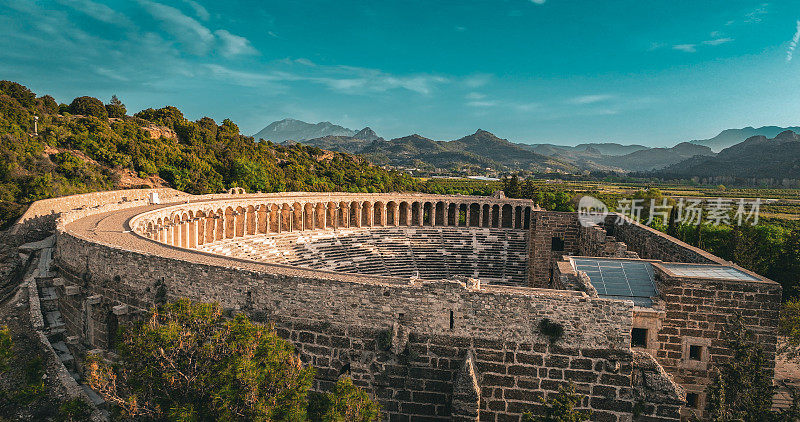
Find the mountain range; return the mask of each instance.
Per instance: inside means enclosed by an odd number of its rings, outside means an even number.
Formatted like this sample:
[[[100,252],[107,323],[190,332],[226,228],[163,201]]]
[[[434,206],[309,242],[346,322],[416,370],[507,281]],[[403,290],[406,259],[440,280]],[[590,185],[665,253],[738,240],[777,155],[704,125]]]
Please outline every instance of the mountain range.
[[[769,138],[761,135],[753,136],[742,142],[724,149],[714,156],[696,156],[672,165],[655,173],[657,176],[669,178],[690,178],[695,177],[721,180],[725,179],[734,180],[739,179],[743,181],[757,179],[800,179],[800,135],[792,131],[787,130],[780,133],[773,138]]]
[[[724,130],[712,138],[679,143],[671,147],[653,148],[638,144],[626,145],[611,142],[587,143],[571,146],[552,144],[527,144],[510,142],[484,130],[452,141],[436,141],[417,134],[386,140],[368,127],[357,131],[327,122],[313,124],[291,119],[285,119],[270,124],[255,135],[256,139],[262,138],[280,142],[299,142],[324,149],[362,155],[375,164],[421,169],[429,171],[484,174],[488,171],[501,172],[514,172],[519,171],[576,173],[590,171],[642,172],[671,168],[670,174],[684,174],[690,163],[705,163],[704,159],[716,157],[717,153],[757,135],[765,139],[773,138],[787,130],[800,131],[800,127],[781,128],[776,126],[752,127]]]

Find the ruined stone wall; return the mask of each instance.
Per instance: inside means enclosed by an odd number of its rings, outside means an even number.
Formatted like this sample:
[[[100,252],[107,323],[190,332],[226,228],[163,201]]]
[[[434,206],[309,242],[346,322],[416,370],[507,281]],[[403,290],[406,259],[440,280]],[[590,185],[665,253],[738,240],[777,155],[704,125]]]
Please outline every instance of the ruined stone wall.
[[[774,365],[781,294],[781,286],[769,280],[761,281],[721,280],[671,276],[659,264],[654,264],[658,287],[666,311],[657,337],[656,356],[658,361],[689,394],[697,394],[698,402],[695,412],[699,412],[706,404],[705,389],[710,382],[711,370],[716,364],[724,363],[730,355],[726,332],[739,314],[747,328],[757,335],[756,342],[764,348],[768,361]],[[693,359],[690,355],[690,346],[699,346],[699,359]]]
[[[604,257],[625,258],[638,258],[638,254],[632,251],[628,251],[627,245],[623,242],[619,241],[614,237],[608,235],[606,230],[602,227],[597,225],[590,226],[578,225],[578,246],[579,250],[578,254],[582,256]]]
[[[113,204],[128,202],[136,202],[140,205],[146,201],[150,192],[156,192],[162,201],[181,196],[187,196],[187,194],[173,189],[163,188],[156,189],[133,189],[97,192],[53,198],[37,201],[31,204],[25,212],[15,223],[11,229],[11,234],[21,236],[26,242],[49,235],[55,230],[56,220],[61,213],[86,208],[95,208]]]
[[[578,239],[578,229],[580,225],[577,218],[577,213],[571,212],[561,212],[541,211],[534,212],[531,220],[530,251],[531,255],[529,261],[530,283],[532,287],[546,288],[552,285],[555,261],[560,259],[562,255],[576,254],[580,251]],[[563,242],[563,250],[553,250],[553,243]]]
[[[705,263],[729,264],[724,260],[698,248],[692,246],[652,228],[646,226],[618,214],[611,214],[606,217],[605,228],[608,234],[617,240],[625,243],[629,251],[635,252],[643,259],[654,259],[666,262]]]
[[[643,379],[629,349],[632,307],[629,302],[587,297],[584,293],[508,287],[482,286],[451,281],[413,283],[387,278],[364,278],[362,282],[344,282],[321,274],[317,277],[299,277],[200,264],[129,251],[93,242],[62,231],[58,235],[56,261],[67,276],[64,305],[73,310],[63,314],[72,330],[95,327],[78,333],[92,347],[107,346],[111,330],[108,326],[114,306],[124,304],[144,310],[160,295],[219,302],[225,308],[246,312],[258,320],[276,322],[280,334],[296,344],[305,362],[319,368],[316,387],[325,391],[344,370],[379,400],[390,420],[432,419],[450,420],[454,393],[468,353],[473,353],[481,420],[519,420],[522,411],[533,409],[535,398],[554,391],[567,382],[573,381],[587,397],[584,406],[594,409],[598,420],[625,420],[643,393],[636,380]],[[545,317],[564,326],[564,336],[552,344],[538,330],[538,322]],[[675,420],[679,405],[668,400],[646,409],[657,420]]]

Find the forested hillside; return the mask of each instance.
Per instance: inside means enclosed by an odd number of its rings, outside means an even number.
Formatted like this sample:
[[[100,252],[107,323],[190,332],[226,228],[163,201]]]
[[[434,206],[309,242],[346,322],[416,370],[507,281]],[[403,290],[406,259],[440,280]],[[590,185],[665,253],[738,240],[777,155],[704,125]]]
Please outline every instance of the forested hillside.
[[[116,96],[109,105],[91,97],[78,97],[69,104],[59,104],[49,95],[38,96],[21,84],[0,80],[0,225],[7,226],[33,201],[58,196],[115,188],[165,185],[194,194],[215,193],[236,186],[252,191],[386,191],[415,189],[418,182],[409,176],[370,165],[363,158],[301,145],[283,146],[267,142],[257,142],[251,137],[241,135],[236,124],[227,118],[220,125],[208,116],[195,121],[187,120],[178,108],[169,106],[158,109],[147,109],[130,116]],[[34,117],[38,117],[38,135],[34,136]]]

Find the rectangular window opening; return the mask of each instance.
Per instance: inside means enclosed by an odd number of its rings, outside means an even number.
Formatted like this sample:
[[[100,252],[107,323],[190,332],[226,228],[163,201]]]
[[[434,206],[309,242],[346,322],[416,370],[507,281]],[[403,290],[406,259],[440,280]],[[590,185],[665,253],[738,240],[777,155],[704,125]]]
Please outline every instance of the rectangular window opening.
[[[450,313],[450,330],[453,330],[454,328],[454,311],[451,310]]]
[[[702,359],[702,346],[698,345],[690,345],[689,350],[689,358],[692,360],[701,361]]]
[[[647,338],[648,330],[644,328],[633,328],[631,335],[631,346],[634,347],[647,348]]]
[[[558,237],[552,237],[551,242],[551,250],[554,251],[564,251],[564,241],[562,238]]]

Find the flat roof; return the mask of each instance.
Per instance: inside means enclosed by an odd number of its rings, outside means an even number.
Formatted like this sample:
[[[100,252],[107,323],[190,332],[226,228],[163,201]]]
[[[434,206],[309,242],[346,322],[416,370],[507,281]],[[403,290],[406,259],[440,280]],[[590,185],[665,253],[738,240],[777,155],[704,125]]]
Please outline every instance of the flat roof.
[[[719,265],[699,265],[687,264],[663,263],[662,266],[678,276],[685,277],[690,277],[733,280],[758,281],[759,279],[738,269],[729,266]]]
[[[646,261],[636,260],[589,258],[571,258],[572,264],[576,270],[586,273],[599,296],[608,298],[632,300],[635,305],[650,307],[653,303],[651,298],[658,295],[654,279],[654,273],[651,263]]]

